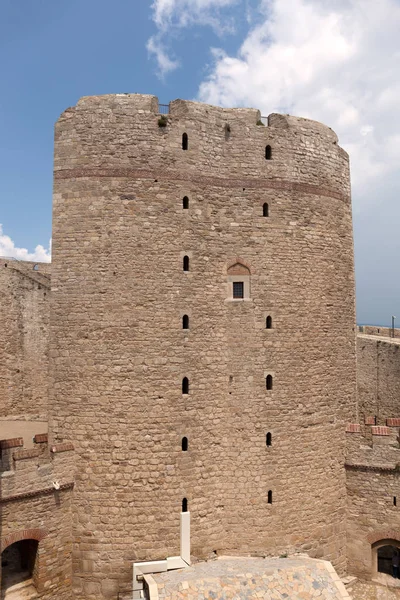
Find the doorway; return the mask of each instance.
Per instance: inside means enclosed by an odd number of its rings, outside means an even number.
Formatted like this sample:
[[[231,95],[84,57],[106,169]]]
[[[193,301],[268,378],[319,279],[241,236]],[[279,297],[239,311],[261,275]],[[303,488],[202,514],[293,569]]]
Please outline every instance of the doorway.
[[[16,542],[5,548],[1,555],[2,598],[8,589],[23,582],[26,582],[34,585],[37,573],[38,540],[29,539]]]

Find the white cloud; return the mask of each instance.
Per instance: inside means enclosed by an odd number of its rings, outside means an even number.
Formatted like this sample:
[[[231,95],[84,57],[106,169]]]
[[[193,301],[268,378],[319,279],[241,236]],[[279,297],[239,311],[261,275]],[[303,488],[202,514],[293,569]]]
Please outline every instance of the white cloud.
[[[219,9],[236,4],[242,0],[154,0],[152,5],[154,22],[160,30],[166,29],[173,26],[185,27],[195,22],[210,25],[215,27],[222,26],[218,21],[218,13]]]
[[[51,242],[50,240],[48,250],[41,245],[37,245],[34,251],[30,253],[26,248],[22,248],[16,247],[12,239],[3,233],[3,227],[0,223],[0,256],[5,257],[12,257],[21,260],[43,262],[51,262]]]
[[[147,50],[156,60],[158,67],[158,74],[162,78],[181,64],[170,56],[169,45],[167,41],[169,37],[174,35],[178,30],[194,24],[207,25],[220,35],[234,32],[234,20],[230,14],[224,13],[225,18],[221,19],[221,11],[244,0],[154,0],[152,7],[153,20],[157,28],[157,33],[149,38],[147,45]]]
[[[213,49],[214,64],[208,77],[199,87],[199,99],[209,103],[226,106],[256,106],[266,115],[272,112],[286,112],[319,120],[329,125],[338,133],[340,142],[351,154],[353,188],[359,195],[368,190],[371,181],[385,176],[398,168],[400,121],[397,108],[400,102],[400,51],[397,34],[400,29],[400,4],[394,0],[335,0],[260,0],[260,6],[264,16],[262,22],[248,32],[237,56],[229,56],[220,49]]]
[[[167,52],[163,46],[162,41],[160,36],[152,36],[148,41],[146,46],[148,51],[150,55],[154,55],[159,69],[159,75],[161,79],[164,78],[165,75],[174,70],[179,66],[179,62],[170,58],[167,53]]]

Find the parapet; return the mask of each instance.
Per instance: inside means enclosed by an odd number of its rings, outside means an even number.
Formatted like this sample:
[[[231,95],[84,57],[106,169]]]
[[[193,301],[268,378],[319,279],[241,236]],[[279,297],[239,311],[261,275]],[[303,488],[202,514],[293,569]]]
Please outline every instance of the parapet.
[[[160,105],[157,96],[134,94],[118,94],[81,98],[75,107],[68,109],[61,116],[55,127],[55,155],[54,168],[55,180],[69,182],[60,187],[56,184],[54,200],[55,210],[63,193],[63,201],[74,193],[73,184],[83,178],[91,180],[128,178],[156,180],[192,181],[197,187],[201,183],[251,189],[270,183],[267,188],[326,197],[350,202],[349,162],[347,153],[339,147],[337,135],[328,127],[313,120],[274,113],[264,118],[256,108],[225,108],[176,98],[167,105]]]
[[[170,119],[179,119],[183,118],[192,119],[206,118],[212,120],[218,117],[223,120],[236,120],[247,121],[249,125],[260,124],[261,118],[264,127],[270,127],[276,129],[294,129],[324,136],[334,144],[338,144],[338,138],[335,132],[329,127],[317,121],[301,117],[292,116],[287,114],[272,113],[267,117],[262,117],[260,110],[253,108],[224,108],[190,100],[176,99],[172,101],[167,105],[161,105],[157,96],[143,94],[128,93],[124,94],[112,94],[96,96],[85,96],[79,99],[75,107],[71,107],[62,113],[59,120],[71,118],[76,111],[85,111],[94,112],[99,110],[118,113],[119,109],[133,113],[157,116],[161,114],[160,107],[166,107],[166,116]]]
[[[365,418],[363,423],[348,423],[346,427],[346,444],[347,450],[346,455],[346,468],[364,470],[398,470],[398,464],[400,464],[400,418],[386,418],[386,425],[376,425],[375,417],[371,416]]]
[[[49,447],[47,434],[37,434],[33,440],[33,448],[24,448],[22,438],[16,438],[0,440],[0,478],[1,482],[0,491],[0,503],[18,499],[46,494],[72,488],[74,484],[74,446],[70,443],[55,444]]]

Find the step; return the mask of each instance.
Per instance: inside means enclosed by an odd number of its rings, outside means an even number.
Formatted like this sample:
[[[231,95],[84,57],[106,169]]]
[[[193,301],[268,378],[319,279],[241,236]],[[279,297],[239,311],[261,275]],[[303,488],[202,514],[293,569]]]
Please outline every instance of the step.
[[[33,600],[39,597],[31,579],[26,579],[26,580],[12,585],[8,585],[6,589],[2,592],[1,600]]]

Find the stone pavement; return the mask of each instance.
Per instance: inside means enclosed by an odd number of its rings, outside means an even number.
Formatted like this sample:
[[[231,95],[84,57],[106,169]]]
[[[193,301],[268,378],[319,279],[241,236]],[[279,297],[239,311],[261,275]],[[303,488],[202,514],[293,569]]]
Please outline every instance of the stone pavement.
[[[348,591],[351,596],[352,600],[400,600],[400,590],[395,588],[391,588],[384,585],[371,582],[366,582],[358,581],[348,587]]]
[[[329,562],[304,558],[249,558],[221,557],[220,559],[196,564],[184,569],[153,575],[158,587],[159,600],[229,600],[250,600],[254,599],[275,600],[341,600],[350,599],[343,584]]]

